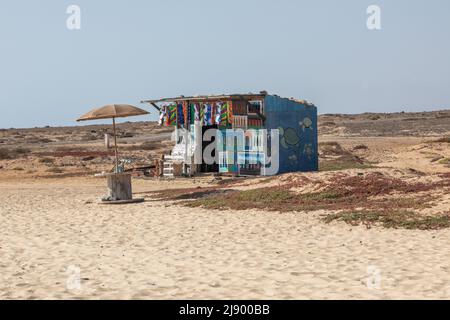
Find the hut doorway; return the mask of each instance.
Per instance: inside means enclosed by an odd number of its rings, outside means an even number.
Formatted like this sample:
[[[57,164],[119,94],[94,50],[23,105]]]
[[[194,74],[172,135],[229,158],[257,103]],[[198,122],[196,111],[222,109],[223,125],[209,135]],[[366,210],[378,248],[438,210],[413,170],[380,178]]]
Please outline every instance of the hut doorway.
[[[215,161],[215,163],[211,165],[206,164],[203,159],[200,171],[203,173],[217,173],[219,172],[219,168],[218,161]],[[214,138],[213,136],[212,141],[205,141],[205,139],[202,139],[202,155],[203,155],[206,148],[212,144],[216,144],[215,137]],[[206,131],[207,131],[211,129],[218,129],[218,125],[212,125],[208,126],[203,126],[202,129],[202,137],[204,137]],[[212,152],[212,156],[217,159],[216,150],[218,148],[214,148],[214,151]]]

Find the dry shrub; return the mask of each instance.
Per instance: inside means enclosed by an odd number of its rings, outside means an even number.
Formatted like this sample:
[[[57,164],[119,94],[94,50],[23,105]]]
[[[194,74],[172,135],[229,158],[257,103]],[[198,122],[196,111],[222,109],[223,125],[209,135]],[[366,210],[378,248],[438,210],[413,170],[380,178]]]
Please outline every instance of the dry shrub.
[[[60,174],[64,172],[65,171],[61,168],[55,167],[51,167],[53,168],[49,168],[47,171],[47,172],[56,174]]]
[[[392,228],[397,229],[399,228],[411,230],[436,230],[450,228],[450,215],[449,213],[432,216],[425,216],[409,211],[385,211],[368,211],[344,212],[327,215],[323,219],[326,223],[330,223],[334,221],[342,221],[353,226],[364,225],[368,228],[370,228],[375,225],[380,225],[386,228]]]
[[[44,152],[38,153],[39,156],[46,157],[52,157],[56,158],[69,157],[81,158],[92,157],[94,158],[99,157],[106,157],[114,155],[114,151],[75,151],[79,149],[66,149],[69,150],[74,150],[72,151],[62,151],[48,152]]]
[[[439,115],[435,115],[435,118],[438,119],[448,119],[450,118],[450,114],[442,113],[437,114]]]
[[[47,138],[35,137],[29,137],[31,138],[27,138],[24,140],[28,143],[34,144],[38,144],[43,143],[41,144],[50,143],[54,141],[52,140]]]
[[[152,151],[160,149],[165,147],[165,145],[158,141],[155,142],[151,141],[147,141],[149,142],[145,142],[139,145],[136,145],[126,146],[125,149],[131,151]]]
[[[319,167],[320,171],[337,171],[351,169],[366,169],[372,167],[370,163],[365,163],[362,159],[348,151],[343,148],[339,143],[335,142],[324,142],[319,144],[319,148],[320,158]]]
[[[352,149],[355,150],[367,150],[369,149],[368,146],[364,145],[365,144],[361,144],[356,146]]]
[[[14,159],[28,155],[30,152],[31,154],[31,150],[26,148],[19,147],[14,149],[1,148],[0,151],[0,160],[7,160]]]
[[[7,160],[12,159],[10,150],[4,148],[0,148],[0,160]]]
[[[439,139],[434,141],[434,142],[439,143],[450,143],[450,137],[443,137]]]
[[[194,199],[198,199],[210,194],[214,194],[220,192],[220,188],[218,187],[204,188],[198,187],[196,188],[169,189],[154,191],[147,193],[152,197],[159,200],[167,200],[174,201],[179,200]]]
[[[18,155],[26,155],[32,152],[31,151],[31,150],[27,148],[19,147],[15,149],[14,148],[12,152]]]
[[[80,147],[57,147],[53,150],[56,152],[62,152],[60,153],[69,152],[81,152],[90,151],[86,148]]]
[[[91,134],[87,134],[80,137],[81,142],[82,141],[91,141],[100,140],[98,139],[100,138],[95,135]]]
[[[39,163],[48,164],[53,164],[55,160],[51,158],[45,157],[40,159],[39,158]]]
[[[330,141],[332,142],[325,142],[319,143],[319,148],[321,157],[322,156],[340,156],[345,155],[349,152],[346,152],[338,142]]]

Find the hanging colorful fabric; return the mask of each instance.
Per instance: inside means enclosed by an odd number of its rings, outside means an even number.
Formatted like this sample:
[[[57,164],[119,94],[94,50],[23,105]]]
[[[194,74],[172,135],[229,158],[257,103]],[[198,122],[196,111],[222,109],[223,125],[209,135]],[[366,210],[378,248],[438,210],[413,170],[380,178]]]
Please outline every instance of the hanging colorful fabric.
[[[220,125],[221,125],[221,119],[222,113],[223,103],[219,102],[215,104],[215,124]]]
[[[177,124],[181,127],[185,126],[184,125],[184,121],[183,104],[181,103],[180,102],[177,106]]]
[[[231,101],[227,103],[228,108],[227,109],[227,116],[228,124],[232,125],[233,123],[233,102]]]
[[[161,106],[159,118],[158,125],[161,126],[165,124],[166,124],[166,109],[164,105],[162,108]]]
[[[165,105],[162,107],[164,111],[164,124],[165,126],[169,126],[170,111],[169,110],[168,105]]]
[[[197,119],[196,118],[196,105],[194,103],[190,103],[189,106],[189,117],[190,121],[189,122],[191,125],[194,124]]]
[[[220,124],[224,126],[227,126],[228,124],[228,103],[224,103],[221,107],[220,120]]]
[[[212,106],[209,104],[205,104],[204,107],[204,124],[207,126],[212,125]]]
[[[166,106],[167,115],[166,116],[167,122],[167,126],[172,126],[176,125],[177,113],[177,106],[174,104]]]
[[[190,115],[189,110],[189,104],[187,102],[183,102],[182,106],[183,106],[184,123],[187,125],[190,124],[190,120],[189,119]]]
[[[215,125],[216,124],[216,120],[215,115],[216,117],[216,107],[214,103],[212,103],[211,106],[211,125]]]
[[[201,121],[200,110],[200,106],[197,102],[195,105],[194,103],[194,110],[195,116],[194,114],[195,120],[196,121]]]
[[[199,117],[200,115],[199,121],[200,121],[202,125],[204,125],[205,119],[205,107],[202,105],[198,105],[199,111]]]

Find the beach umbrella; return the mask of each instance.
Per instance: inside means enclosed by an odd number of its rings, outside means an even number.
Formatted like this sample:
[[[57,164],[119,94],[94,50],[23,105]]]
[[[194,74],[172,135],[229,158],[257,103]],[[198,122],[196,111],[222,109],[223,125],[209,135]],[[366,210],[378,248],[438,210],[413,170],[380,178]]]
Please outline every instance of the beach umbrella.
[[[118,151],[116,133],[116,123],[115,119],[120,118],[143,115],[149,114],[149,112],[139,108],[130,105],[122,104],[114,104],[112,105],[107,105],[103,107],[92,110],[86,114],[80,117],[77,121],[84,121],[106,119],[112,119],[113,123],[114,140],[115,148],[115,168],[116,174],[118,171]]]

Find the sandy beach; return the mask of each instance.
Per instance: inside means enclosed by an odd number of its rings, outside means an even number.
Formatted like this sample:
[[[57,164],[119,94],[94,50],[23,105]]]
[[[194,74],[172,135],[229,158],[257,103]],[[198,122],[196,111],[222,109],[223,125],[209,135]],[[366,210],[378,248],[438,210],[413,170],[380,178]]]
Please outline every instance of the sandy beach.
[[[0,227],[0,299],[450,299],[450,260],[447,248],[450,237],[450,151],[448,118],[450,111],[421,114],[384,114],[375,122],[372,114],[320,116],[320,172],[288,174],[270,178],[228,180],[210,176],[165,180],[138,175],[133,178],[134,197],[145,197],[145,203],[110,207],[97,203],[106,193],[106,178],[94,178],[95,173],[111,170],[114,156],[104,148],[102,138],[108,127],[98,126],[0,130]],[[152,123],[129,123],[119,125],[121,150],[125,156],[133,160],[133,168],[145,165],[171,150],[170,133]],[[201,205],[190,206],[174,200],[180,195],[185,199]],[[224,203],[227,208],[214,210],[222,197],[227,197]],[[325,223],[323,218],[339,212],[335,218]],[[164,192],[156,198],[154,191]]]
[[[215,211],[174,206],[149,200],[142,204],[122,206],[108,206],[97,204],[98,198],[105,194],[103,179],[81,178],[0,183],[0,200],[2,207],[0,218],[0,299],[7,299],[437,299],[450,299],[450,261],[446,248],[450,234],[450,230],[432,231],[395,230],[378,228],[353,227],[343,223],[325,224],[318,220],[321,213],[283,213],[256,211]],[[174,182],[136,181],[135,192],[140,193],[163,187],[174,188]],[[75,269],[80,271],[81,287],[73,288],[70,284]],[[372,281],[378,273],[380,280]]]

